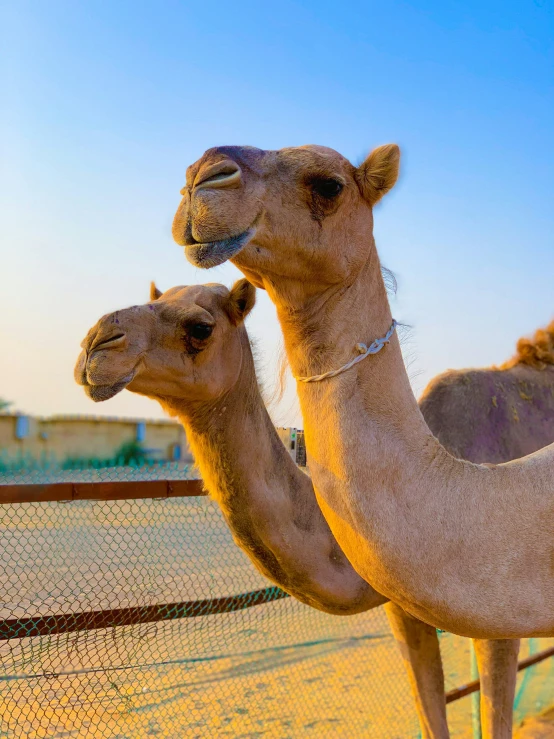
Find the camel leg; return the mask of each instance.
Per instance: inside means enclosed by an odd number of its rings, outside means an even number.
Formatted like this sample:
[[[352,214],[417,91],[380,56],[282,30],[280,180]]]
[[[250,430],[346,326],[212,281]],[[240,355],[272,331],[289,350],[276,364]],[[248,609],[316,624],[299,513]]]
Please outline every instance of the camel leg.
[[[398,606],[390,602],[384,606],[394,636],[397,642],[407,670],[412,692],[415,702],[423,739],[448,739],[450,735],[447,724],[443,670],[439,644],[436,629],[412,617]]]
[[[473,641],[480,677],[481,688],[480,707],[483,739],[512,739],[513,708],[516,682],[519,647],[519,640],[495,640],[475,639]]]

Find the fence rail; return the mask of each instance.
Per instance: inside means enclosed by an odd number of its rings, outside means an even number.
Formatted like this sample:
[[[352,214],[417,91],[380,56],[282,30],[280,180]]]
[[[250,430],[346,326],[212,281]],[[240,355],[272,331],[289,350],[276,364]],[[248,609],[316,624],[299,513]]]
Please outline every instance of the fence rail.
[[[287,597],[288,594],[276,587],[271,587],[262,590],[252,591],[238,595],[219,598],[106,610],[49,615],[0,621],[0,642],[15,638],[43,636],[90,630],[132,625],[234,612]]]
[[[476,692],[480,690],[480,680],[475,680],[463,686],[458,687],[446,693],[446,702],[447,704]],[[518,663],[517,672],[521,671],[533,666],[553,656],[554,656],[554,647],[553,647],[532,655]]]
[[[77,500],[127,500],[153,498],[190,497],[202,496],[208,494],[204,491],[202,480],[197,479],[187,480],[153,480],[131,481],[75,482],[63,482],[47,484],[14,484],[0,485],[0,505],[23,503],[55,502]]]

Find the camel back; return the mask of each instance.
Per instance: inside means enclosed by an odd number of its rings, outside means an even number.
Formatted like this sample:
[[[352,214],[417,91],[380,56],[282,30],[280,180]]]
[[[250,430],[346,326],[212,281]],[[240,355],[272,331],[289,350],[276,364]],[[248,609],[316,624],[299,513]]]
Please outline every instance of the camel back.
[[[532,339],[523,338],[518,341],[516,355],[502,366],[482,369],[450,370],[437,377],[427,386],[420,400],[420,407],[427,423],[435,436],[455,456],[475,462],[501,463],[524,456],[554,442],[554,321],[549,326],[536,332]]]

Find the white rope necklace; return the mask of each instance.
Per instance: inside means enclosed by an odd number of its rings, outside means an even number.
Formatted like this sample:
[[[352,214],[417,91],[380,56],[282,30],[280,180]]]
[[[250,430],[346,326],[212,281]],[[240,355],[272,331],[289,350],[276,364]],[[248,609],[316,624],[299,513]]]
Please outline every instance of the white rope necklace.
[[[358,356],[353,359],[338,369],[318,375],[307,377],[295,377],[297,381],[305,383],[316,382],[334,377],[346,371],[370,355],[377,354],[390,340],[397,326],[397,322],[393,319],[391,326],[384,337],[376,339],[369,347],[361,342],[356,345]]]

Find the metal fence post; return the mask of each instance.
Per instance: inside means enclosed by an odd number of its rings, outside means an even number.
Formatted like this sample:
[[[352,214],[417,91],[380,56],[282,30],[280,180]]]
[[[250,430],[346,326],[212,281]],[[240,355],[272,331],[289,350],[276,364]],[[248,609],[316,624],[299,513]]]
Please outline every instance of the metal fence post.
[[[472,694],[472,725],[473,739],[481,739],[482,737],[481,727],[480,704],[481,691],[479,690]],[[479,680],[479,675],[476,656],[472,639],[470,642],[470,662],[471,680]]]

